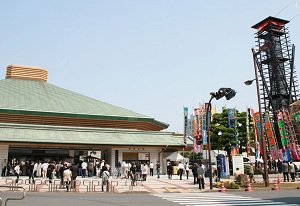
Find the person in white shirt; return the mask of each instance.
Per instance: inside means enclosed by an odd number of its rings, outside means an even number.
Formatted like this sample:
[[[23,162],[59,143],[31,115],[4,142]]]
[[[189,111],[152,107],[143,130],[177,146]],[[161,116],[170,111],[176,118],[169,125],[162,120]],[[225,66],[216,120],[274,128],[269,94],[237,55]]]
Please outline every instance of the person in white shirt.
[[[16,182],[17,183],[18,183],[20,172],[20,167],[18,163],[14,168],[15,173],[17,177]]]
[[[150,170],[150,176],[153,176],[154,164],[152,161],[149,166]]]
[[[47,171],[49,164],[50,163],[46,162],[41,165],[42,171],[42,178],[46,178],[47,176]]]
[[[181,164],[181,160],[178,165],[178,175],[180,176],[180,180],[182,180],[182,176],[184,168],[184,166],[182,162]]]
[[[142,166],[142,173],[143,181],[146,181],[147,177],[148,168],[147,164],[144,163]]]
[[[86,174],[87,164],[84,160],[81,165],[82,167],[82,178],[85,178]]]
[[[186,174],[187,176],[187,180],[188,178],[190,168],[189,170],[189,164],[190,163],[186,162],[185,167]]]

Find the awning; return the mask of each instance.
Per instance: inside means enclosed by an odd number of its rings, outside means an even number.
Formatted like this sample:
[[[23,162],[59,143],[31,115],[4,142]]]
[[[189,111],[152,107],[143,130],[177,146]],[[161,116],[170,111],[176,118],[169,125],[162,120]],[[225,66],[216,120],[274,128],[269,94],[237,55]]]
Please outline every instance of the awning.
[[[184,159],[184,158],[179,152],[175,152],[166,157],[166,159],[169,159],[171,161],[181,161],[179,160],[183,161]]]

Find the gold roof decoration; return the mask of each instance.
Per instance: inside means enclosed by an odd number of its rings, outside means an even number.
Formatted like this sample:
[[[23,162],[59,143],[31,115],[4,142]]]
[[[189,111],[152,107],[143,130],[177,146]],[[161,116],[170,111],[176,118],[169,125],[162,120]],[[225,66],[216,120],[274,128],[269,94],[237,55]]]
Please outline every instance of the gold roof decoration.
[[[8,66],[7,65],[6,75],[6,79],[22,79],[33,80],[38,81],[47,82],[48,76],[48,72],[46,69],[39,67],[13,64]]]

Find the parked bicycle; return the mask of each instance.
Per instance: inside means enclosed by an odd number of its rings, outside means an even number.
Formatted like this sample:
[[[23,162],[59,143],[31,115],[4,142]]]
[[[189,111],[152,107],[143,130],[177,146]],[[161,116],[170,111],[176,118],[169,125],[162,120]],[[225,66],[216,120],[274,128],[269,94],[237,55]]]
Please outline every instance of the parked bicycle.
[[[115,168],[112,172],[111,175],[114,179],[121,178],[121,170],[119,168]]]

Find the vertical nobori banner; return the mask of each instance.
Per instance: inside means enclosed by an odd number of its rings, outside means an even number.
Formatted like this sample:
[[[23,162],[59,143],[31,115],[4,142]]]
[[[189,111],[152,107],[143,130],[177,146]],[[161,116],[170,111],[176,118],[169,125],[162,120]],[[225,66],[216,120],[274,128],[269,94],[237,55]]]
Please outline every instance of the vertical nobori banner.
[[[184,130],[183,141],[186,148],[187,146],[186,138],[187,134],[188,119],[188,108],[186,107],[184,107]]]
[[[236,111],[233,107],[233,109],[228,108],[228,127],[235,128],[235,121]],[[237,141],[236,130],[234,134],[235,135],[234,139],[236,143],[231,145],[231,155],[239,154],[237,145]]]

